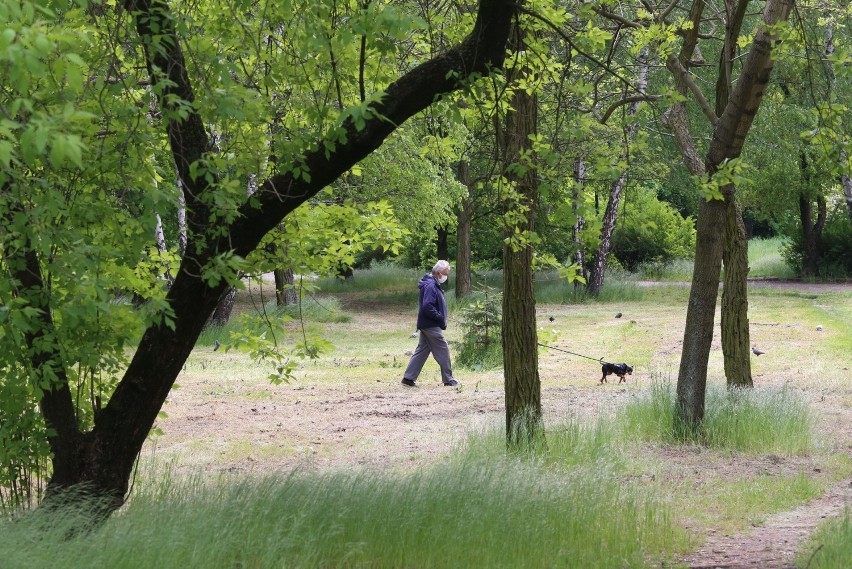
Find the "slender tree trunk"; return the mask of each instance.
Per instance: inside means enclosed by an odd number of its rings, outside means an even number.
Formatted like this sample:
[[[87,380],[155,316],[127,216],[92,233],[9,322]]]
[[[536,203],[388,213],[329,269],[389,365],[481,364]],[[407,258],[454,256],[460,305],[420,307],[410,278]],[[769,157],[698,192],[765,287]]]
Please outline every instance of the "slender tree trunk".
[[[522,448],[543,439],[540,378],[538,368],[538,355],[534,284],[532,264],[534,250],[532,244],[526,241],[519,243],[509,241],[504,247],[503,309],[502,330],[506,407],[506,425],[507,443],[510,448]],[[506,117],[505,154],[505,168],[517,161],[523,151],[531,151],[530,135],[536,133],[537,115],[537,98],[520,88],[512,97],[511,108]],[[516,183],[517,205],[526,208],[525,220],[517,229],[523,233],[535,231],[537,191],[536,172],[530,168],[521,178],[507,173],[507,178]],[[508,227],[509,236],[513,235],[516,227]],[[516,46],[523,42],[518,38]],[[522,33],[516,29],[515,34]]]
[[[721,309],[721,333],[725,375],[728,387],[752,387],[749,320],[748,315],[747,277],[749,271],[748,262],[748,244],[745,228],[735,194],[731,194],[726,200],[725,243],[723,254],[723,261],[725,270]]]
[[[835,50],[834,37],[834,24],[830,13],[826,15],[826,28],[824,39],[825,68],[833,93],[836,88],[836,79],[831,58],[834,54]],[[850,222],[852,222],[852,177],[845,173],[840,176],[841,186],[843,190]],[[848,154],[844,149],[840,153],[839,160],[842,170],[846,168],[844,166],[848,161]]]
[[[677,387],[677,412],[676,429],[696,429],[703,421],[708,362],[713,333],[715,309],[720,277],[727,204],[719,199],[701,203],[697,223],[695,266],[689,300]],[[764,21],[767,25],[757,32],[740,75],[723,111],[714,124],[713,135],[705,163],[706,171],[712,175],[724,161],[738,157],[758,109],[773,66],[771,55],[772,42],[776,40],[767,29],[778,22],[786,20],[794,0],[767,0],[764,11]],[[733,187],[721,188],[724,196],[733,194]],[[691,16],[700,18],[701,10],[693,10]],[[702,0],[697,0],[692,7],[703,6]],[[690,33],[694,41],[697,37],[697,30]],[[687,79],[681,74],[682,81]]]
[[[158,212],[156,215],[155,238],[156,245],[160,254],[164,254],[168,251],[161,217]],[[166,282],[166,286],[170,287],[175,280],[167,263],[163,269],[163,277]]]
[[[803,242],[803,259],[801,277],[819,277],[819,259],[821,255],[821,238],[827,215],[827,204],[825,198],[821,195],[817,195],[817,218],[814,222],[812,202],[804,192],[799,195],[799,208],[800,220]]]
[[[473,212],[473,201],[471,195],[469,167],[467,161],[461,161],[458,166],[458,180],[468,188],[468,195],[462,200],[457,215],[457,245],[455,275],[455,294],[457,299],[463,298],[469,295],[472,287],[471,278],[471,235]]]
[[[178,251],[181,259],[185,256],[187,248],[188,236],[187,231],[186,208],[186,202],[183,189],[183,185],[178,177],[177,183],[178,191],[178,205],[177,212],[178,234]]]
[[[626,167],[611,186],[602,222],[599,246],[595,252],[589,270],[589,274],[587,282],[587,294],[597,297],[603,289],[609,254],[612,250],[613,236],[616,228],[619,204],[628,178],[628,170]],[[639,56],[639,69],[637,77],[637,89],[642,95],[646,92],[649,67],[649,50],[644,46]],[[621,157],[626,160],[629,156],[629,150],[639,126],[637,122],[632,122],[624,128],[625,151]],[[638,111],[640,102],[633,102],[628,106],[627,115],[632,118]]]
[[[446,227],[436,227],[436,237],[437,259],[449,260],[449,245],[448,247],[449,232]]]
[[[726,216],[726,206],[722,200],[701,201],[698,213],[695,264],[689,298],[682,353],[678,375],[677,394],[679,418],[685,428],[692,429],[703,421],[708,362],[714,328],[714,318],[721,267],[723,247],[723,236],[718,229],[724,227]]]
[[[277,306],[292,306],[298,304],[298,295],[295,286],[294,272],[292,268],[280,268],[273,271],[275,281],[276,301]]]
[[[581,233],[585,224],[585,218],[581,215],[583,200],[583,193],[585,182],[585,161],[581,158],[574,159],[574,166],[573,175],[575,184],[572,193],[572,203],[576,220],[572,228],[572,240],[574,248],[573,262],[577,264],[579,268],[578,274],[584,278],[587,278],[587,272],[585,264],[585,250],[581,240]],[[574,287],[580,287],[581,283],[577,280]]]

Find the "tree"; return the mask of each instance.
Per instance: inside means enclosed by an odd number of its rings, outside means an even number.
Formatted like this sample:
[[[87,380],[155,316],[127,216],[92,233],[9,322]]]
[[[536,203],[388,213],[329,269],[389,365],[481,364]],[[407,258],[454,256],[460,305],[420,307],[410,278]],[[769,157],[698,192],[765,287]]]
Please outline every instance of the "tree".
[[[507,235],[503,259],[503,305],[502,333],[506,410],[506,427],[507,441],[510,447],[524,447],[535,441],[543,432],[541,405],[541,386],[538,368],[538,345],[536,323],[533,260],[534,246],[530,239],[535,231],[537,192],[537,176],[532,144],[537,131],[537,97],[523,86],[515,86],[506,116],[502,147],[503,161],[507,182],[513,186],[508,192],[506,217]],[[524,30],[516,26],[511,40],[516,52],[525,51]],[[523,78],[528,70],[516,65],[510,75],[509,83]]]
[[[683,62],[691,59],[698,37],[700,18],[704,8],[704,0],[695,0],[690,15],[691,27],[679,56],[671,55],[666,63],[675,76],[696,95],[714,127],[712,140],[702,165],[690,141],[683,138],[684,118],[673,115],[674,128],[686,160],[694,171],[705,169],[708,175],[717,177],[716,182],[722,198],[706,200],[701,203],[698,216],[695,267],[692,280],[677,387],[678,425],[690,430],[700,425],[703,419],[708,360],[714,327],[713,323],[725,238],[725,229],[728,225],[730,212],[737,210],[728,205],[733,200],[734,184],[729,171],[727,179],[723,174],[741,153],[745,140],[758,109],[773,66],[772,45],[777,38],[774,26],[786,20],[793,5],[793,0],[768,0],[763,13],[763,25],[756,33],[736,84],[726,101],[716,102],[723,111],[717,116],[707,104],[683,67]],[[748,0],[741,0],[735,6],[733,2],[726,3],[728,10],[726,43],[739,36],[732,30],[739,30]],[[726,95],[732,78],[723,74],[730,68],[729,52],[723,49],[722,70],[718,84]],[[742,272],[737,275],[744,279]]]
[[[225,290],[235,281],[242,260],[258,247],[265,234],[275,228],[288,215],[376,149],[399,126],[443,94],[462,87],[468,80],[502,67],[511,22],[516,13],[516,5],[502,0],[480,1],[474,25],[464,41],[417,66],[363,103],[343,110],[338,121],[325,121],[318,117],[292,117],[321,135],[302,145],[282,142],[289,152],[276,152],[278,162],[250,199],[232,200],[225,215],[213,200],[222,198],[221,188],[228,185],[226,157],[213,151],[202,112],[212,110],[197,99],[183,49],[190,30],[164,0],[126,0],[122,7],[131,15],[167,137],[169,150],[186,199],[188,237],[186,252],[173,284],[164,297],[159,317],[146,328],[135,352],[108,401],[95,411],[92,427],[86,431],[76,416],[69,385],[68,364],[59,346],[52,341],[57,323],[42,274],[46,253],[32,237],[4,241],[3,262],[15,276],[15,297],[30,315],[31,331],[24,335],[27,352],[25,365],[41,386],[39,404],[51,434],[49,438],[53,469],[47,492],[50,496],[82,483],[97,495],[110,497],[112,509],[122,502],[135,461],[162,405],[204,325]],[[18,186],[24,181],[6,160],[1,192],[14,212]],[[224,73],[217,79],[229,83],[234,74]],[[283,27],[272,26],[270,34],[280,33]]]

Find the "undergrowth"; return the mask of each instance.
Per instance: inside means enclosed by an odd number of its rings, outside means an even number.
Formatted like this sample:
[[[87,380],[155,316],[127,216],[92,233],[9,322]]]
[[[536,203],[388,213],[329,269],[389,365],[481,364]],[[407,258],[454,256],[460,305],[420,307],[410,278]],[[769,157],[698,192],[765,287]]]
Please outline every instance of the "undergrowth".
[[[774,388],[728,389],[723,385],[707,385],[704,421],[699,431],[685,440],[682,434],[675,432],[676,408],[675,388],[672,382],[656,378],[647,391],[622,409],[620,420],[625,432],[647,440],[668,443],[690,443],[751,453],[773,454],[785,456],[808,454],[813,448],[813,418],[806,402],[789,387]]]

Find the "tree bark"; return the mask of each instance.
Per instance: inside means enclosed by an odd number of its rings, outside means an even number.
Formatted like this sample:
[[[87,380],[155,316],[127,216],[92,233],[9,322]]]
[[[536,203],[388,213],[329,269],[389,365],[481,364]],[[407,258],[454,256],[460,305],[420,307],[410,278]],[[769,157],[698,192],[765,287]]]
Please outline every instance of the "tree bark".
[[[515,243],[508,241],[504,247],[503,307],[502,331],[506,408],[506,434],[508,448],[523,448],[542,441],[543,433],[541,402],[541,386],[538,368],[538,353],[534,285],[534,274],[532,268],[534,248],[530,242]],[[504,169],[518,161],[522,153],[531,151],[530,135],[537,133],[537,98],[521,88],[513,94],[506,120]],[[537,191],[536,172],[531,168],[521,177],[507,172],[507,179],[515,183],[516,207],[526,209],[526,214],[518,227],[507,227],[508,236],[513,237],[517,228],[521,233],[535,230]],[[515,30],[517,46],[522,46],[521,31]],[[516,77],[509,77],[510,83]]]
[[[823,195],[817,195],[817,219],[813,220],[813,209],[811,201],[805,192],[801,192],[799,198],[799,207],[800,221],[803,243],[803,259],[801,273],[801,277],[819,277],[819,260],[821,253],[821,238],[827,215],[827,204]]]
[[[298,304],[298,294],[295,287],[295,283],[294,272],[292,268],[280,268],[273,271],[275,281],[276,301],[277,306],[293,306]]]
[[[145,331],[135,353],[108,404],[96,416],[93,431],[83,434],[74,426],[58,430],[54,442],[54,472],[47,489],[55,491],[85,483],[92,492],[111,497],[116,508],[124,499],[135,460],[162,406],[206,322],[228,285],[225,281],[204,282],[200,270],[216,256],[229,252],[243,257],[255,249],[264,235],[295,209],[376,149],[396,128],[412,116],[430,105],[438,95],[458,89],[471,74],[481,74],[502,66],[511,24],[518,11],[515,4],[504,0],[481,0],[472,33],[454,48],[412,69],[385,89],[383,99],[373,105],[376,113],[360,130],[350,117],[341,126],[346,137],[331,151],[320,140],[303,154],[302,170],[311,172],[310,180],[294,177],[289,168],[261,183],[253,201],[245,202],[231,225],[210,227],[210,216],[205,202],[208,180],[190,175],[192,165],[211,149],[194,98],[178,36],[168,4],[161,0],[125,0],[124,8],[133,15],[137,32],[142,39],[149,73],[164,112],[169,142],[187,203],[188,248],[166,300],[172,312],[169,320],[153,324]],[[67,381],[61,381],[56,395],[63,409],[72,405]],[[51,405],[49,392],[41,403]],[[178,104],[184,116],[175,111]]]
[[[229,285],[223,293],[207,323],[208,326],[212,326],[220,328],[225,326],[229,320],[235,304],[237,289]]]
[[[468,190],[468,194],[462,201],[457,213],[457,242],[455,276],[455,293],[457,300],[469,295],[472,287],[471,278],[471,236],[473,213],[473,203],[468,162],[463,160],[458,165],[458,179]]]
[[[572,193],[572,204],[576,220],[572,228],[572,240],[574,248],[573,262],[577,264],[579,270],[578,273],[583,279],[587,279],[587,272],[585,264],[585,251],[580,236],[585,224],[585,220],[581,214],[581,208],[583,197],[583,187],[585,184],[585,161],[581,158],[575,158],[574,163],[573,176],[575,184]],[[575,284],[575,288],[581,287],[581,283],[578,280]]]
[[[753,387],[751,371],[750,335],[748,313],[747,278],[749,270],[748,263],[748,239],[738,203],[734,193],[726,198],[725,237],[723,255],[724,271],[724,283],[721,308],[721,333],[725,375],[728,387]]]
[[[449,245],[448,247],[449,232],[446,227],[436,227],[436,239],[437,259],[449,260]]]

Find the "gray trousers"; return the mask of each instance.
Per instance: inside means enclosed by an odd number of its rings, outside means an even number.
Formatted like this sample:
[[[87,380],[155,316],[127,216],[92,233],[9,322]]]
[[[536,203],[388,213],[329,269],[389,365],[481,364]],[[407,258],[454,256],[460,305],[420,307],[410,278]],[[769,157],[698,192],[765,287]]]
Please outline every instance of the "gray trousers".
[[[439,364],[443,383],[447,383],[453,379],[449,348],[440,327],[420,329],[419,342],[412,355],[403,377],[405,379],[416,380],[420,373],[430,353]]]

